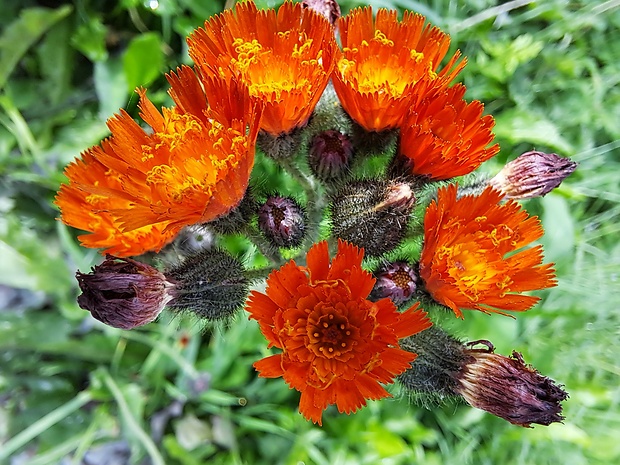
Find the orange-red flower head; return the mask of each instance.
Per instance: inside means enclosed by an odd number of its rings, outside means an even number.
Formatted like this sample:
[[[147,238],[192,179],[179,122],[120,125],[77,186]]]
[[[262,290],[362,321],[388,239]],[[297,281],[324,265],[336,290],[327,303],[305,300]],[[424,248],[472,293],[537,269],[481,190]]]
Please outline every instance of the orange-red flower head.
[[[254,160],[254,146],[259,126],[260,109],[253,105],[246,89],[233,80],[205,79],[199,80],[189,67],[183,67],[167,76],[171,86],[170,94],[176,103],[175,107],[158,111],[146,96],[145,91],[139,89],[141,117],[153,130],[147,132],[123,110],[108,121],[112,136],[84,153],[65,170],[70,184],[62,185],[56,199],[64,223],[91,233],[79,237],[85,247],[103,248],[105,252],[121,257],[136,255],[152,250],[158,251],[185,226],[211,220],[226,213],[240,202],[246,190]]]
[[[371,7],[353,9],[348,15],[338,20],[343,51],[338,59],[333,80],[334,86],[343,107],[354,120],[368,131],[378,132],[399,127],[409,106],[415,97],[414,87],[419,86],[427,92],[446,87],[466,64],[464,60],[458,63],[460,52],[455,53],[444,68],[437,71],[449,48],[450,37],[437,28],[425,24],[425,17],[405,11],[402,21],[398,21],[397,12],[379,8],[374,22]]]
[[[270,346],[279,348],[283,352],[258,361],[254,365],[262,377],[283,377],[289,386],[301,392],[300,411],[306,418],[320,424],[323,410],[334,403],[340,412],[351,413],[365,405],[368,398],[374,400],[390,396],[380,383],[392,383],[396,377],[409,368],[416,355],[400,348],[399,340],[432,326],[426,315],[417,305],[400,314],[391,300],[387,299],[371,302],[367,298],[375,282],[370,273],[362,269],[363,250],[343,241],[339,241],[337,254],[330,263],[327,242],[322,242],[314,245],[307,254],[307,267],[299,267],[293,260],[269,275],[266,294],[253,291],[246,307],[252,319],[256,319]]]
[[[409,111],[401,128],[401,142],[399,146],[399,162],[405,164],[405,169],[411,173],[428,177],[434,180],[443,180],[467,174],[475,170],[484,162],[498,153],[499,144],[488,146],[494,138],[492,131],[494,120],[491,115],[483,116],[483,104],[478,101],[467,103],[463,98],[465,86],[458,84],[453,87],[419,100]]]
[[[457,185],[439,189],[437,200],[432,202],[426,212],[424,220],[424,243],[420,261],[420,274],[426,289],[436,301],[452,309],[458,317],[463,317],[461,309],[475,309],[486,312],[527,311],[538,301],[538,297],[521,295],[522,292],[553,287],[556,283],[552,264],[542,264],[542,246],[523,248],[543,235],[542,226],[537,217],[532,217],[515,202],[511,200],[503,204],[499,203],[503,196],[501,192],[488,188],[478,196],[467,195],[457,199]]]
[[[258,10],[252,1],[238,3],[235,7],[207,20],[203,28],[196,29],[188,38],[189,53],[196,65],[206,74],[218,74],[226,77],[237,76],[248,86],[251,95],[266,103],[261,128],[275,136],[289,132],[297,127],[305,125],[328,82],[334,65],[334,56],[337,47],[332,27],[326,19],[311,9],[304,9],[300,3],[285,2],[277,11],[273,9]]]

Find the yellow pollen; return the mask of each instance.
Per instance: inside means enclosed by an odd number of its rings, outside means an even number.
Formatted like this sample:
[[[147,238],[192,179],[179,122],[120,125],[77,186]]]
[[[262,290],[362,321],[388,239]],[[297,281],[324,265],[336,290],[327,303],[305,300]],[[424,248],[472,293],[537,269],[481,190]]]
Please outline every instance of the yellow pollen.
[[[323,323],[323,327],[326,328],[329,326],[328,323]]]
[[[301,46],[301,47],[297,44],[294,45],[294,49],[292,53],[292,57],[297,59],[302,58],[302,57],[305,53],[309,52],[312,45],[312,39],[306,39],[302,45]]]
[[[386,35],[382,32],[379,30],[375,30],[374,40],[381,43],[382,45],[386,45],[392,47],[394,46],[394,42],[392,40],[388,39]]]
[[[346,347],[346,343],[344,342],[342,342],[341,345],[341,347],[345,348]]]
[[[318,332],[314,332],[316,333],[313,333],[313,336],[318,338],[320,334]]]
[[[416,62],[416,63],[420,63],[424,58],[424,54],[415,50],[411,50],[410,53],[410,58]]]

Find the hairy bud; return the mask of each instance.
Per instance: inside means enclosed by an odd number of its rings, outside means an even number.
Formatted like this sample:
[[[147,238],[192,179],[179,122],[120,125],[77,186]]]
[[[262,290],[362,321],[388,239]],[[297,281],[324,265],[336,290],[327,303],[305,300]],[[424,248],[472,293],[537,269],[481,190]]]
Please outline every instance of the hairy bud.
[[[277,161],[292,157],[296,154],[300,147],[301,142],[302,128],[294,128],[291,132],[278,135],[274,135],[264,131],[260,131],[258,135],[256,144],[266,155]]]
[[[302,207],[292,198],[275,195],[268,198],[266,202],[259,208],[258,215],[258,225],[260,230],[268,240],[278,247],[288,248],[300,246],[306,231],[305,222],[305,213]]]
[[[116,258],[108,254],[103,263],[94,267],[91,272],[86,274],[77,271],[76,276],[82,293],[77,300],[80,307],[91,312],[92,316],[98,320],[112,327],[123,329],[131,329],[154,321],[171,299],[175,285],[167,280],[166,276],[151,266],[136,261],[129,258]]]
[[[418,357],[410,369],[401,375],[399,379],[400,383],[414,394],[427,394],[432,399],[439,400],[452,396],[459,396],[472,406],[486,411],[519,426],[528,427],[532,424],[548,425],[563,420],[561,402],[568,398],[568,394],[551,379],[542,375],[532,367],[525,364],[521,354],[515,351],[508,357],[493,353],[493,345],[487,341],[477,341],[464,345],[434,325],[431,329],[405,339],[400,345],[406,350],[417,353]],[[486,349],[472,349],[477,344],[484,344]]]
[[[568,158],[536,151],[532,151],[523,154],[506,164],[502,170],[493,178],[488,183],[504,193],[507,198],[522,199],[544,196],[552,190],[560,185],[563,180],[575,171],[577,164]]]
[[[331,197],[331,223],[333,235],[363,248],[368,256],[380,256],[396,248],[405,236],[410,215],[415,205],[415,196],[409,184],[394,180],[361,180],[348,183]]]
[[[208,250],[187,258],[182,264],[167,271],[166,276],[176,284],[173,293],[174,299],[169,305],[169,309],[178,311],[187,310],[209,321],[213,321],[225,319],[231,316],[238,310],[242,308],[249,292],[249,283],[242,265],[239,261],[224,251],[218,250]]]
[[[397,306],[410,299],[417,289],[418,276],[413,266],[401,261],[398,261],[385,265],[373,273],[376,278],[376,283],[370,295],[371,299],[376,300],[383,298],[390,298]]]
[[[329,130],[320,133],[313,137],[310,146],[308,157],[310,167],[315,176],[323,181],[328,182],[340,179],[349,173],[349,167],[354,151],[353,144],[347,136],[336,130]]]

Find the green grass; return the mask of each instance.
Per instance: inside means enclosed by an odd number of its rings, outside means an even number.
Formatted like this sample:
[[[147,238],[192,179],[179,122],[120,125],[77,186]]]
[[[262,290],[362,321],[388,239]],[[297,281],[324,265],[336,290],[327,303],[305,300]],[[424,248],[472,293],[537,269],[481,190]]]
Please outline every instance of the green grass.
[[[526,202],[527,209],[541,217],[547,233],[542,241],[547,259],[557,264],[559,286],[543,293],[543,301],[534,309],[513,319],[468,312],[464,321],[455,320],[449,328],[463,339],[492,339],[500,353],[523,352],[526,361],[564,385],[571,397],[565,404],[565,423],[525,430],[467,406],[450,405],[430,411],[407,403],[403,396],[374,403],[351,417],[327,410],[323,429],[312,425],[297,413],[298,395],[279,380],[258,379],[250,364],[268,352],[256,325],[241,314],[227,327],[206,330],[190,319],[161,320],[133,333],[118,331],[95,323],[76,303],[77,284],[73,277],[76,268],[85,271],[100,259],[96,252],[78,247],[74,232],[54,219],[59,215],[52,203],[64,166],[83,150],[106,136],[105,119],[122,107],[135,112],[134,86],[145,85],[157,105],[168,103],[162,73],[188,61],[183,47],[185,35],[223,7],[223,1],[173,0],[152,11],[131,0],[109,10],[96,0],[84,0],[52,9],[41,8],[33,1],[8,3],[0,20],[0,464],[12,458],[28,464],[76,463],[119,440],[124,442],[134,464],[149,456],[152,464],[377,464],[608,464],[620,462],[620,363],[620,246],[617,239],[620,231],[620,42],[616,38],[620,22],[620,2],[554,0],[504,3],[487,0],[376,1],[373,5],[417,10],[451,34],[454,43],[470,60],[463,74],[468,99],[481,99],[496,118],[501,154],[481,168],[494,174],[506,160],[533,148],[565,155],[580,163],[578,171],[546,198]],[[341,2],[345,11],[359,2]],[[156,414],[166,428],[151,423]],[[259,1],[261,6],[275,6],[273,1]]]

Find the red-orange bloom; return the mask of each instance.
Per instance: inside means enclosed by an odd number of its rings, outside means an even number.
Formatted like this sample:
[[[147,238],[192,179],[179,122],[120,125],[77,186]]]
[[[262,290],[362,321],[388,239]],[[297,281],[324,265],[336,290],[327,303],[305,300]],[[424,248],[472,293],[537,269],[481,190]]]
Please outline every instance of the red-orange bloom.
[[[333,79],[334,86],[343,107],[354,120],[368,131],[380,131],[400,127],[407,110],[415,97],[414,89],[418,84],[427,92],[446,87],[465,65],[465,60],[458,62],[460,52],[455,53],[444,68],[437,72],[440,63],[447,53],[450,42],[449,36],[437,28],[426,24],[423,16],[409,12],[404,13],[402,21],[398,21],[397,12],[379,8],[374,23],[371,6],[352,10],[346,17],[340,18],[339,25],[343,52],[338,60]]]
[[[488,147],[494,136],[492,132],[494,121],[491,115],[483,116],[483,104],[478,101],[466,102],[463,98],[466,88],[460,84],[421,100],[412,106],[401,127],[401,141],[399,147],[399,157],[411,173],[427,176],[435,180],[443,180],[467,174],[475,170],[485,161],[497,154],[499,150],[498,143]]]
[[[490,187],[477,196],[467,195],[457,199],[457,185],[451,185],[438,190],[438,198],[429,205],[424,218],[424,243],[420,261],[420,274],[426,289],[436,301],[452,309],[458,317],[464,317],[460,309],[475,309],[488,313],[493,312],[506,314],[502,311],[524,311],[530,309],[540,298],[521,294],[521,292],[547,288],[557,285],[552,263],[543,265],[542,246],[522,249],[543,235],[543,230],[538,217],[531,217],[514,201],[510,200],[503,204],[499,203],[505,195]]]
[[[365,405],[368,398],[374,400],[390,396],[380,383],[392,383],[394,378],[409,368],[416,355],[400,348],[399,340],[432,326],[426,315],[417,305],[400,314],[391,300],[387,299],[371,302],[367,298],[375,282],[370,273],[362,269],[363,250],[339,240],[337,253],[330,265],[327,242],[316,243],[307,253],[307,267],[299,267],[293,260],[269,275],[266,294],[253,291],[246,307],[252,319],[256,319],[270,346],[282,349],[282,353],[268,357],[253,364],[262,377],[283,377],[289,386],[301,392],[300,411],[306,418],[320,424],[323,410],[335,403],[340,412],[351,413]]]
[[[206,21],[204,27],[196,30],[188,37],[189,53],[195,63],[206,74],[219,74],[226,77],[237,76],[246,83],[251,95],[266,103],[261,128],[275,136],[306,124],[330,78],[334,64],[334,55],[337,49],[332,26],[324,17],[310,9],[304,9],[300,3],[285,2],[277,11],[273,9],[259,10],[252,1],[237,4],[233,10],[228,10]]]
[[[109,253],[120,257],[136,255],[152,250],[158,251],[185,226],[211,220],[226,213],[240,202],[246,190],[254,160],[254,146],[259,126],[260,112],[251,101],[247,89],[233,81],[203,79],[199,81],[190,67],[183,67],[168,76],[175,107],[159,112],[146,96],[144,89],[139,89],[141,117],[153,130],[147,132],[123,110],[107,122],[112,136],[86,151],[65,170],[70,183],[62,186],[55,200],[60,209],[62,222],[91,233],[79,237],[83,246],[106,249],[101,253]]]

